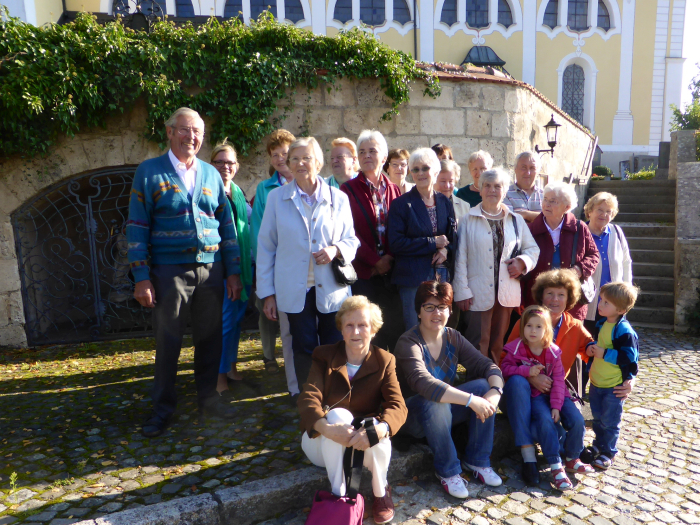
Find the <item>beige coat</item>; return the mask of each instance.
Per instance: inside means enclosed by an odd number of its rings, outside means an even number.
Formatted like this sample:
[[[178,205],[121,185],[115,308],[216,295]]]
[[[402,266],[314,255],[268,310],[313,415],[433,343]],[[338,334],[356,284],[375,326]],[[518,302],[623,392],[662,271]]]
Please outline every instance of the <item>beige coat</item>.
[[[452,197],[452,201],[454,209],[455,217],[456,221],[459,223],[460,219],[469,212],[470,208],[470,204],[465,201],[454,195]]]
[[[492,308],[495,302],[495,293],[493,244],[491,230],[488,222],[481,212],[481,203],[471,209],[459,222],[458,231],[458,244],[453,285],[455,301],[475,298],[470,310],[477,311],[486,311]],[[518,307],[521,302],[520,281],[510,278],[505,261],[508,260],[516,244],[516,237],[512,222],[511,215],[516,218],[521,244],[521,254],[518,258],[525,263],[527,274],[536,264],[540,251],[523,217],[518,214],[514,214],[506,208],[504,219],[504,245],[499,269],[498,298],[500,305],[507,307]]]

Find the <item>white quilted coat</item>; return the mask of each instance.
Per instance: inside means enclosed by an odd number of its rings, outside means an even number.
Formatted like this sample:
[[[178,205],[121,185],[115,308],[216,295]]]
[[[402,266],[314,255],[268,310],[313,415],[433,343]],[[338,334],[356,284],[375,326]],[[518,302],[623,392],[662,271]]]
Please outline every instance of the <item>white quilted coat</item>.
[[[458,229],[458,245],[453,284],[455,301],[474,298],[471,311],[486,311],[492,308],[495,302],[493,240],[490,226],[481,211],[481,204],[471,208],[468,214],[460,219]],[[521,244],[521,253],[519,257],[526,265],[526,273],[532,270],[536,264],[540,250],[532,236],[524,219],[518,214],[514,214],[506,208],[504,219],[504,242],[499,273],[498,300],[501,305],[507,307],[518,307],[521,303],[521,294],[520,281],[510,278],[505,261],[508,260],[516,244],[516,238],[511,216],[516,218]]]

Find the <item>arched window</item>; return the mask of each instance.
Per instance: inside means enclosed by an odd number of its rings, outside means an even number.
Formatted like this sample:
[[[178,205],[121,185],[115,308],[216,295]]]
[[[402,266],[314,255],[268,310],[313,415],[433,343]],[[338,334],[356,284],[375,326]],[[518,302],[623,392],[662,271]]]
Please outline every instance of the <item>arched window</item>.
[[[242,10],[243,12],[242,0],[226,0],[224,11],[224,18],[233,18],[237,17],[242,18]]]
[[[499,0],[498,5],[498,23],[502,25],[507,28],[513,24],[513,17],[512,13],[511,8],[507,0]]]
[[[544,16],[543,25],[550,27],[552,30],[558,26],[558,0],[550,0],[546,8]]]
[[[370,26],[379,26],[384,24],[385,20],[385,0],[360,0],[360,20],[364,23]]]
[[[337,0],[335,5],[333,18],[344,24],[352,19],[352,0]]]
[[[467,18],[467,25],[473,28],[481,28],[489,25],[488,0],[466,0]]]
[[[193,5],[191,0],[176,0],[176,17],[195,17]]]
[[[562,109],[580,123],[583,123],[584,111],[584,97],[585,77],[583,68],[575,63],[567,66],[563,74],[562,95]]]
[[[603,0],[598,0],[598,7],[597,26],[607,32],[610,28],[610,17],[608,9]]]
[[[410,11],[406,0],[394,0],[393,5],[393,19],[400,24],[406,24],[412,20]]]
[[[284,4],[285,8],[285,19],[287,19],[294,23],[296,23],[304,19],[303,7],[302,6],[300,0],[285,0]]]
[[[440,21],[450,26],[457,23],[457,0],[445,0],[442,8]]]
[[[568,0],[568,17],[567,24],[571,30],[578,31],[586,30],[589,26],[588,21],[588,0]]]
[[[276,1],[268,0],[250,0],[250,18],[255,21],[263,11],[267,10],[271,13],[273,17],[277,18],[277,6]]]

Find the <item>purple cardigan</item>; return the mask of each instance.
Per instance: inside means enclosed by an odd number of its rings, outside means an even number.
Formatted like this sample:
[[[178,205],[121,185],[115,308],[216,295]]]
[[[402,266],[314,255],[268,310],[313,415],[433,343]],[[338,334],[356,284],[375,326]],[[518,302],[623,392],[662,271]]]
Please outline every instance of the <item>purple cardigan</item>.
[[[550,396],[550,407],[561,411],[565,397],[571,397],[565,384],[565,374],[561,360],[561,350],[553,342],[550,347],[544,350],[545,360],[545,369],[540,372],[545,374],[553,380]],[[500,366],[505,380],[514,375],[519,375],[528,378],[531,366],[541,363],[532,358],[528,357],[528,346],[519,338],[507,343],[504,347],[504,354]],[[541,392],[531,385],[531,397],[537,397]]]

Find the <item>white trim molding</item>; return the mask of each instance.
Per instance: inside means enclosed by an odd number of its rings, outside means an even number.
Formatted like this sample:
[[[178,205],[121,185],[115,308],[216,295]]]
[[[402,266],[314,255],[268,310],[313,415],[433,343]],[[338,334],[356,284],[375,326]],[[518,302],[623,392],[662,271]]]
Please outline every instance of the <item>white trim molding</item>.
[[[668,55],[666,59],[665,85],[664,96],[664,110],[662,136],[662,141],[670,141],[670,122],[672,117],[671,104],[681,108],[681,101],[683,88],[682,79],[683,64],[686,59],[682,57],[683,53],[683,45],[685,14],[686,0],[675,0],[671,14],[671,30]]]
[[[618,95],[618,108],[613,119],[613,143],[617,145],[629,145],[633,144],[634,119],[631,108],[632,70],[636,0],[627,0],[623,5],[623,11],[621,31],[620,73]]]
[[[563,77],[565,69],[572,64],[576,64],[583,68],[585,78],[584,91],[584,116],[582,124],[590,129],[591,133],[595,135],[595,120],[596,98],[597,75],[598,71],[594,61],[591,57],[583,53],[575,52],[564,57],[557,68],[558,80],[558,93],[557,106],[562,107],[563,97]]]
[[[598,0],[589,0],[588,10],[589,24],[589,29],[581,33],[572,31],[567,27],[568,19],[568,0],[558,0],[558,25],[553,30],[548,26],[544,25],[544,16],[549,0],[543,0],[540,4],[537,14],[537,31],[546,34],[550,39],[554,39],[558,34],[563,33],[568,36],[574,38],[588,38],[596,34],[606,41],[614,35],[621,33],[621,14],[617,0],[602,0],[608,9],[610,20],[610,29],[605,31],[597,26],[598,4]]]
[[[412,0],[406,0],[406,2],[411,18],[407,23],[401,24],[393,20],[393,12],[394,0],[385,0],[385,23],[379,26],[368,27],[367,30],[377,36],[393,28],[401,35],[404,36],[415,27],[413,21],[415,17]],[[328,4],[328,8],[325,14],[325,22],[328,27],[333,27],[340,30],[347,30],[361,25],[360,14],[360,0],[352,0],[352,19],[344,24],[334,18],[334,13],[336,4],[336,0],[329,0]],[[416,21],[418,27],[420,27],[419,21],[420,15]],[[312,0],[315,2],[320,0]]]
[[[536,36],[537,29],[536,12],[537,0],[524,0],[523,40],[522,81],[535,87],[536,75]]]
[[[498,0],[489,0],[489,25],[482,28],[472,28],[467,25],[466,15],[466,0],[457,0],[457,22],[451,26],[441,22],[441,15],[445,0],[438,0],[436,6],[433,26],[435,30],[439,30],[451,37],[459,31],[461,31],[468,35],[472,35],[477,37],[471,41],[476,45],[483,45],[481,37],[487,36],[493,33],[499,33],[507,39],[511,37],[515,31],[523,31],[523,11],[519,1],[509,0],[505,0],[509,5],[512,13],[513,23],[507,28],[498,22]]]
[[[25,22],[31,24],[35,26],[37,25],[37,21],[35,0],[24,0],[24,13],[25,19],[24,17]]]
[[[651,150],[658,153],[658,144],[662,140],[663,132],[664,100],[665,96],[666,58],[666,51],[668,39],[670,4],[670,0],[657,0],[657,7],[654,51],[652,85],[650,119],[649,144]]]
[[[625,145],[613,144],[611,145],[599,144],[599,146],[604,153],[629,153],[646,154],[650,154],[650,146],[646,145]]]

